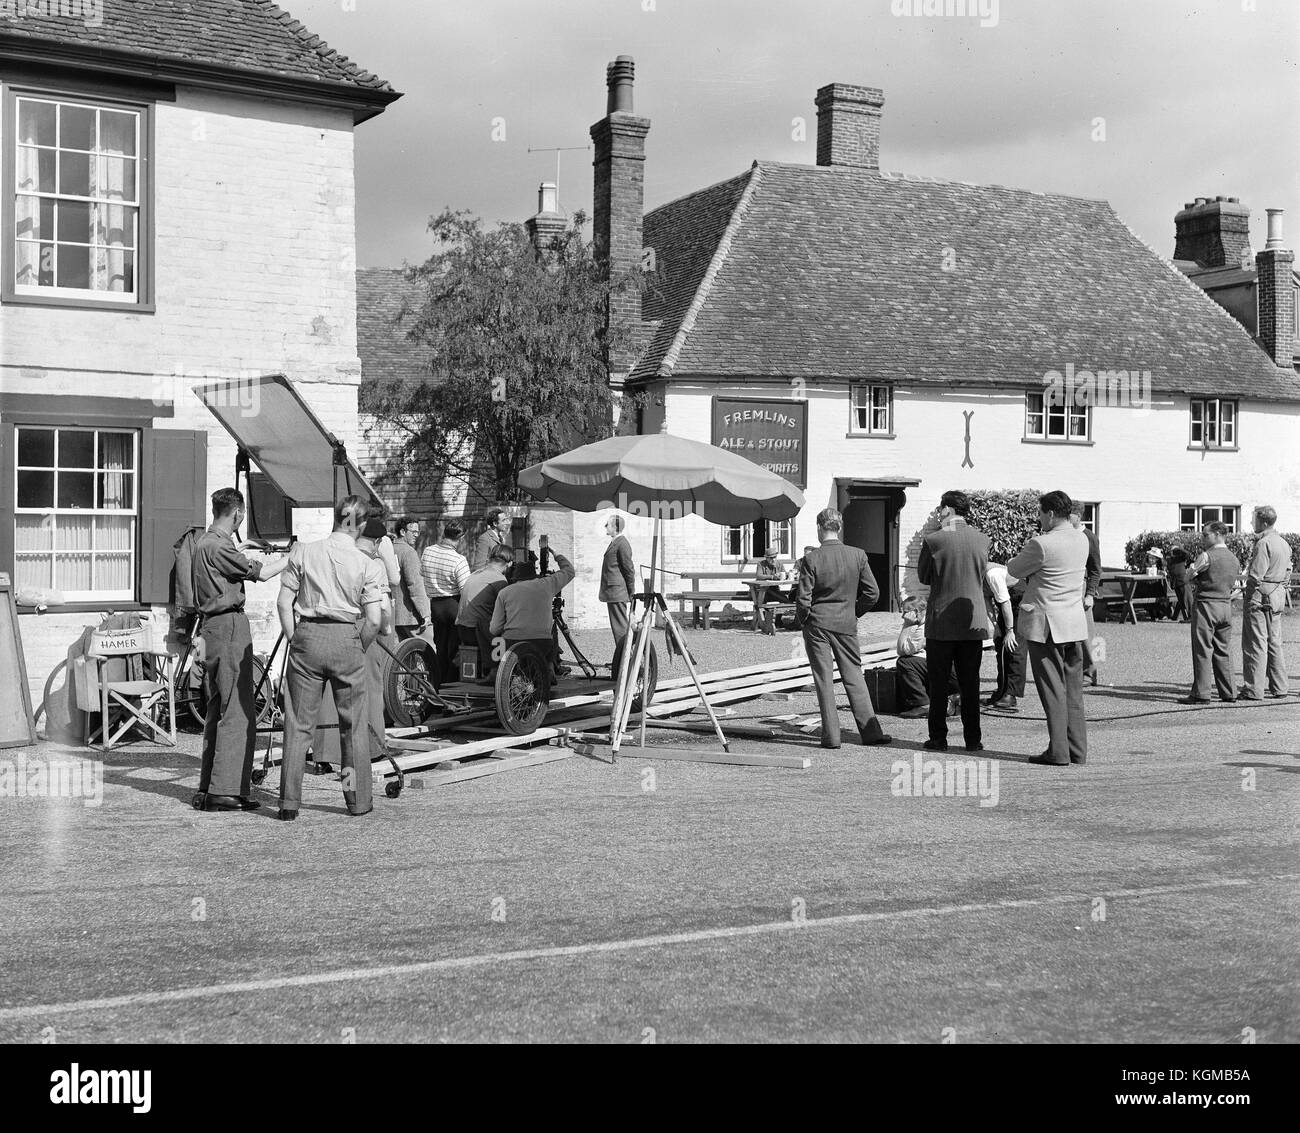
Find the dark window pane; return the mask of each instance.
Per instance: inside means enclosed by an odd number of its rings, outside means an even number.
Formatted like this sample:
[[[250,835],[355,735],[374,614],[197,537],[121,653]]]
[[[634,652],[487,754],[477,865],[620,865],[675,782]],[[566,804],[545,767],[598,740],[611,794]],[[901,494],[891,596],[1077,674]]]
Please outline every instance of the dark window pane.
[[[58,205],[58,240],[87,244],[91,242],[91,228],[92,206],[87,202],[78,202],[60,201]]]
[[[54,431],[50,429],[19,428],[18,433],[18,466],[54,467]]]
[[[57,269],[57,286],[61,287],[85,289],[89,289],[91,248],[62,244],[58,246]]]
[[[99,148],[101,152],[112,154],[135,156],[136,127],[137,115],[104,110],[100,115],[100,125]]]
[[[59,141],[60,149],[71,149],[90,150],[94,148],[95,134],[95,111],[91,108],[76,106],[61,106],[60,111],[61,127]]]
[[[61,472],[58,479],[58,492],[57,507],[64,508],[90,509],[94,507],[93,488],[93,473]]]
[[[18,128],[18,140],[22,142],[53,147],[56,143],[56,118],[57,108],[54,104],[21,100],[19,104]]]
[[[60,195],[89,196],[91,190],[90,159],[89,155],[74,153],[60,153],[60,170],[59,191]]]
[[[17,476],[17,505],[21,508],[47,508],[53,506],[54,494],[54,472],[38,472],[18,471]]]
[[[59,433],[58,462],[61,468],[94,468],[94,433],[89,431],[80,431],[64,429]]]

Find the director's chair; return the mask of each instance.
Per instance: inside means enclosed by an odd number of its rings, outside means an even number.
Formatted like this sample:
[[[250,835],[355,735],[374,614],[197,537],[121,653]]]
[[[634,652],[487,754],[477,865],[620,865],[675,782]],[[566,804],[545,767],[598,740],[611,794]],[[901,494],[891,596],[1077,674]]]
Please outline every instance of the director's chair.
[[[108,751],[131,729],[143,723],[159,741],[176,747],[174,681],[175,656],[164,647],[155,647],[151,624],[147,623],[137,628],[124,630],[93,631],[85,656],[76,659],[76,687],[78,706],[86,715],[84,742],[89,747],[97,737],[101,739],[103,750]],[[166,706],[168,725],[165,729],[155,718],[160,706]],[[99,714],[99,727],[92,729],[91,714]],[[118,722],[115,732],[113,727],[115,715]]]

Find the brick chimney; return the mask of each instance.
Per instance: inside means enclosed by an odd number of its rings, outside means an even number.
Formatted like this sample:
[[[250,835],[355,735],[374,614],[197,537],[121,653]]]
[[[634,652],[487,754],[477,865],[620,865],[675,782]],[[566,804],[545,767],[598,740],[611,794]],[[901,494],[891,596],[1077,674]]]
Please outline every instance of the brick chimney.
[[[606,77],[608,92],[606,116],[591,127],[590,134],[594,144],[593,242],[597,259],[605,262],[612,280],[628,280],[641,263],[643,230],[645,144],[651,120],[633,114],[634,60],[622,54],[607,66]],[[618,390],[636,360],[641,336],[642,308],[640,288],[634,284],[617,292],[610,297],[609,326],[621,335],[621,342],[609,357],[611,384]]]
[[[537,214],[525,221],[525,227],[530,239],[537,250],[544,253],[550,250],[555,240],[562,237],[567,227],[567,218],[561,213],[558,203],[558,186],[550,182],[544,182],[539,186]]]
[[[1219,196],[1212,200],[1205,196],[1188,203],[1175,216],[1176,244],[1173,259],[1193,261],[1203,268],[1242,266],[1242,255],[1250,250],[1249,225],[1250,210],[1239,203],[1239,198]]]
[[[815,100],[818,118],[816,162],[821,166],[850,166],[879,171],[879,136],[884,97],[881,89],[840,83],[833,83],[818,89]]]
[[[1268,209],[1268,234],[1266,246],[1255,258],[1257,271],[1258,341],[1277,366],[1291,369],[1294,364],[1294,353],[1297,331],[1293,273],[1295,253],[1283,246],[1282,223],[1283,209]]]

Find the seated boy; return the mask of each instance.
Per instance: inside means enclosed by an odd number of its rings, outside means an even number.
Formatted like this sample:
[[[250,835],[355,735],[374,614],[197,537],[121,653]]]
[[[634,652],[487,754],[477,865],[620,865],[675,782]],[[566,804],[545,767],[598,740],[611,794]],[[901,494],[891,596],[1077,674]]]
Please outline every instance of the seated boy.
[[[926,602],[919,598],[913,597],[905,600],[901,608],[903,622],[896,644],[897,660],[895,669],[898,715],[909,718],[927,717],[929,708],[927,679],[928,669],[925,651],[925,622]],[[948,690],[950,698],[959,692],[954,672],[950,677]]]

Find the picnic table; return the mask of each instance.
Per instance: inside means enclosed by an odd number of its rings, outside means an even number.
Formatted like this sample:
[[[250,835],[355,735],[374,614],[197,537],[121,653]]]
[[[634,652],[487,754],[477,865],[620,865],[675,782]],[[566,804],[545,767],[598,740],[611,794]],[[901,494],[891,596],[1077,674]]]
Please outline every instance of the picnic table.
[[[756,585],[760,582],[755,573],[744,573],[738,570],[728,571],[682,571],[680,578],[691,581],[691,589],[665,595],[668,599],[677,601],[679,613],[684,613],[685,604],[689,602],[692,606],[692,625],[710,629],[711,604],[741,601],[754,602],[756,597]],[[733,584],[728,588],[701,588],[701,581],[724,581]],[[782,580],[760,580],[780,585]]]
[[[792,602],[787,600],[764,604],[765,591],[772,588],[785,588],[797,585],[797,580],[787,579],[753,579],[746,582],[750,592],[750,599],[754,605],[753,629],[756,633],[761,629],[765,618],[770,615],[774,623],[776,614],[782,611],[793,611],[796,605]]]
[[[1121,625],[1131,619],[1135,625],[1137,621],[1136,605],[1154,605],[1169,601],[1168,579],[1162,574],[1115,572],[1103,572],[1100,581],[1103,586],[1108,582],[1116,585],[1120,591],[1119,601],[1123,602],[1123,613],[1120,619]],[[1104,595],[1099,594],[1097,600],[1101,602],[1109,601]],[[1154,592],[1139,595],[1140,588]]]

